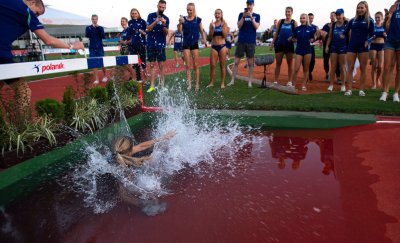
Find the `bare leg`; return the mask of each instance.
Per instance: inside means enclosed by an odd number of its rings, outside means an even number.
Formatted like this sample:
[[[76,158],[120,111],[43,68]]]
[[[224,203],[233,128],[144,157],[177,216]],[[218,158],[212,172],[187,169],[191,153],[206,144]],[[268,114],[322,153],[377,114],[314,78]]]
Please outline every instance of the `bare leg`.
[[[343,83],[341,84],[344,92],[346,88],[345,89],[346,72],[346,54],[339,54],[339,58],[338,56],[339,61],[340,75],[340,79],[341,79]]]
[[[150,62],[150,66],[151,80],[150,79],[151,83],[151,87],[153,87],[154,89],[155,85],[155,62]]]
[[[395,88],[395,93],[398,93],[400,90],[400,51],[397,51],[396,54],[396,63],[397,63],[396,67],[396,71]]]
[[[195,90],[197,91],[199,90],[199,86],[200,72],[198,64],[198,49],[194,49],[196,50],[192,50],[191,52],[193,64],[193,68],[195,71],[195,75],[196,83]]]
[[[308,82],[309,76],[309,72],[310,66],[312,55],[313,54],[308,54],[304,56],[303,61],[303,74],[304,72],[302,86],[303,91],[305,91],[307,80]]]
[[[26,109],[26,108],[30,108],[31,94],[31,90],[28,85],[26,81],[21,78],[16,81],[10,84],[10,87],[14,90],[15,98],[19,111],[20,111],[22,115]]]
[[[187,90],[191,90],[191,78],[190,61],[190,50],[188,49],[184,49],[186,50],[183,50],[184,59],[186,64],[186,72],[187,86]]]
[[[215,75],[216,63],[218,59],[218,52],[212,48],[211,47],[210,56],[210,84],[206,87],[213,87],[214,85],[214,79]]]
[[[293,58],[294,54],[292,53],[287,53],[286,55],[286,59],[288,67],[288,78],[290,79],[292,72],[293,74],[293,69],[294,65]],[[288,80],[291,81],[293,80]]]
[[[283,58],[284,53],[282,52],[278,53],[277,52],[275,57],[276,59],[275,76],[275,80],[273,81],[278,82],[280,74],[280,70]]]
[[[296,84],[297,76],[303,61],[303,56],[299,55],[296,55],[294,59],[295,59],[294,65],[295,63],[294,70],[291,77],[288,78],[291,80],[292,80],[293,84],[294,87]]]
[[[221,76],[221,88],[224,89],[225,87],[226,68],[226,60],[227,50],[228,50],[225,46],[224,48],[220,50],[219,55],[220,66]]]
[[[381,87],[381,81],[383,66],[383,56],[384,52],[383,51],[379,51],[377,54],[376,76],[376,82],[377,86]]]
[[[252,87],[252,77],[254,66],[254,62],[255,58],[253,57],[251,58],[247,58],[248,68],[248,87]]]
[[[332,87],[332,88],[331,92],[333,89],[333,87],[335,76],[338,60],[338,54],[336,53],[331,53],[330,56],[330,64],[331,64],[329,76],[330,87]]]
[[[377,70],[377,57],[377,52],[376,50],[373,50],[369,51],[369,52],[371,63],[371,71],[372,85],[372,89],[376,89],[377,85],[377,76],[376,78]]]
[[[227,85],[229,86],[233,85],[237,75],[239,63],[240,63],[240,58],[235,56],[234,65],[234,67],[232,71],[232,75],[230,83]]]
[[[352,90],[352,86],[353,72],[354,67],[357,55],[356,53],[348,52],[346,56],[347,60],[348,69],[347,70],[347,75],[346,80],[347,90],[351,91]]]
[[[358,56],[360,64],[360,90],[362,90],[362,92],[365,88],[365,84],[367,75],[366,66],[367,68],[368,58],[369,57],[368,52],[363,52],[365,53],[359,53]]]
[[[158,66],[160,71],[160,83],[161,87],[164,87],[165,83],[165,75],[164,66],[164,62],[158,62]]]

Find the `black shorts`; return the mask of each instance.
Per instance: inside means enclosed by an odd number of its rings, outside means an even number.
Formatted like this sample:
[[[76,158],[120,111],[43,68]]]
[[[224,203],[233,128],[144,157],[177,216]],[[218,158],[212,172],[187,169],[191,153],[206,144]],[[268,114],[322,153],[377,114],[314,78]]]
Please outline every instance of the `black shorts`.
[[[242,58],[244,57],[244,54],[246,54],[246,58],[254,58],[255,52],[255,48],[256,44],[241,43],[237,43],[235,54],[235,57]]]
[[[191,50],[195,50],[200,48],[199,47],[198,43],[191,45],[184,44],[183,46],[183,50],[187,50],[187,49]]]
[[[11,58],[0,58],[0,65],[3,64],[9,64],[14,63],[13,59]],[[1,81],[8,85],[10,85],[15,82],[19,80],[19,78],[12,78],[14,79],[9,79],[3,80]]]
[[[286,44],[277,44],[275,47],[275,53],[283,53],[281,52],[285,53],[283,54],[294,53],[294,44],[292,43],[288,43]]]

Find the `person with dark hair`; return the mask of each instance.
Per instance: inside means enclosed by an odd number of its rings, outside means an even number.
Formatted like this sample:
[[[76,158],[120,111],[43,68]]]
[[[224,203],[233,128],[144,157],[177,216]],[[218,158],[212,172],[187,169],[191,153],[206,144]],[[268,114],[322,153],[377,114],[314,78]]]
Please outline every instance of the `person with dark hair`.
[[[333,91],[334,85],[333,87],[335,76],[336,71],[339,67],[340,73],[340,79],[345,81],[346,75],[346,62],[347,44],[347,40],[343,35],[344,32],[348,23],[344,16],[344,9],[339,9],[335,11],[337,22],[333,23],[330,29],[326,46],[323,53],[330,53],[331,68],[330,71],[329,80],[330,84],[327,91]],[[342,83],[341,90],[343,92],[347,91],[344,83]]]
[[[325,24],[320,31],[322,40],[323,50],[322,55],[324,60],[325,80],[325,81],[329,82],[329,78],[330,68],[329,69],[330,52],[325,52],[327,45],[328,40],[331,30],[332,26],[335,24],[336,20],[336,12],[334,11],[330,13],[330,17],[331,21],[330,22]],[[336,76],[338,79],[338,83],[341,83],[339,66],[337,64],[336,67]]]
[[[369,55],[370,55],[372,69],[371,67],[372,89],[376,89],[378,85],[381,86],[381,79],[380,81],[383,66],[384,44],[386,36],[387,36],[383,24],[383,13],[378,11],[375,15],[375,19],[376,23],[375,24],[374,37],[370,45]]]
[[[45,8],[42,0],[22,0],[16,1],[0,0],[0,19],[2,34],[0,37],[0,65],[5,64],[14,63],[11,51],[12,46],[12,42],[24,33],[29,30],[33,32],[47,45],[57,48],[74,49],[74,50],[83,49],[84,47],[82,43],[78,41],[72,44],[64,42],[50,35],[45,31],[43,26],[38,19],[38,16],[44,14]],[[21,78],[17,78],[0,81],[0,91],[5,84],[8,85],[14,90],[18,108],[23,111],[30,106],[31,95],[31,91],[26,81]]]
[[[202,24],[202,19],[197,16],[195,5],[194,3],[187,3],[187,16],[180,16],[179,21],[178,30],[183,32],[183,55],[185,60],[186,66],[187,90],[191,90],[192,80],[190,67],[191,69],[191,63],[195,72],[195,90],[198,91],[199,90],[200,70],[198,64],[198,55],[199,44],[198,44],[200,36],[202,41],[205,45],[207,44],[206,37]]]
[[[395,86],[395,90],[393,96],[393,102],[400,102],[399,96],[400,84],[400,20],[400,0],[396,0],[394,4],[390,8],[390,9],[385,11],[385,19],[384,23],[385,29],[387,33],[387,38],[384,45],[384,61],[383,84],[383,92],[380,101],[386,101],[389,91],[390,82],[393,71],[396,66]]]
[[[292,19],[293,9],[292,7],[286,7],[285,12],[286,18],[278,21],[276,33],[273,38],[271,45],[271,49],[275,47],[275,55],[276,60],[275,75],[274,83],[278,84],[279,77],[280,73],[280,69],[284,55],[286,55],[286,59],[288,67],[288,79],[287,86],[292,87],[293,83],[291,79],[293,72],[293,63],[294,45],[289,39],[293,34],[294,30],[297,26],[297,22]]]
[[[227,50],[226,45],[226,37],[229,32],[229,29],[227,24],[223,17],[223,13],[221,9],[216,9],[214,15],[216,20],[210,24],[209,30],[209,34],[212,38],[212,43],[210,55],[210,83],[207,87],[214,87],[214,81],[215,71],[218,59],[220,64],[221,78],[221,88],[224,89],[225,85],[226,68],[225,66]]]
[[[179,58],[181,58],[184,62],[184,58],[182,53],[183,51],[183,33],[178,30],[179,26],[177,24],[177,30],[171,35],[169,40],[168,41],[168,45],[170,44],[172,39],[174,39],[174,44],[173,48],[174,54],[174,60],[176,64],[175,67],[178,68],[179,68],[180,64],[179,63]]]
[[[85,34],[86,37],[89,38],[89,53],[90,57],[103,57],[104,55],[104,49],[102,39],[106,38],[105,37],[104,27],[98,25],[98,17],[95,13],[91,17],[92,24],[91,25],[86,27]],[[95,79],[94,84],[98,84],[99,82],[98,73],[97,68],[93,68],[93,72]],[[106,69],[104,66],[102,69],[103,73],[103,77],[102,82],[107,82],[108,80],[106,73]]]
[[[252,77],[254,66],[255,58],[256,36],[256,32],[260,25],[260,15],[253,12],[254,4],[254,0],[247,0],[246,3],[247,6],[242,13],[239,14],[238,20],[237,25],[238,23],[239,33],[238,40],[235,53],[235,58],[234,67],[232,71],[232,77],[230,83],[227,85],[229,86],[233,85],[237,74],[240,61],[246,53],[248,72],[248,87],[251,88],[252,86]]]
[[[163,13],[166,9],[166,1],[160,0],[157,5],[157,12],[151,13],[148,15],[147,22],[147,30],[146,28],[147,36],[147,47],[148,61],[150,62],[151,78],[151,87],[146,92],[151,92],[155,90],[155,65],[157,61],[160,74],[160,85],[164,87],[165,80],[165,76],[164,63],[166,60],[166,54],[165,50],[166,46],[166,37],[168,34],[169,22],[169,18]]]
[[[308,80],[311,81],[313,80],[312,72],[313,72],[315,65],[315,47],[313,43],[311,46],[311,57],[309,71],[309,75]],[[315,40],[319,39],[320,35],[320,32],[319,27],[313,24],[314,16],[314,14],[313,13],[309,13],[308,16],[309,24],[312,28],[315,36],[314,39]]]
[[[123,55],[129,55],[129,45],[131,42],[131,35],[130,30],[128,27],[128,20],[126,17],[122,17],[121,20],[121,26],[123,29],[121,33],[120,34],[119,47],[120,45],[120,54]],[[135,77],[134,76],[134,72],[131,65],[128,64],[123,67],[130,73],[131,78]]]
[[[290,41],[297,42],[296,50],[295,51],[296,55],[295,60],[295,68],[291,78],[295,84],[297,77],[298,72],[301,66],[303,66],[303,78],[301,88],[302,91],[307,91],[306,86],[307,81],[309,74],[309,70],[312,52],[311,43],[314,42],[315,34],[315,29],[309,25],[308,18],[310,16],[304,13],[300,17],[300,26],[296,27],[293,33],[293,36],[289,38]]]
[[[368,41],[370,37],[373,37],[374,33],[374,22],[370,15],[368,4],[366,1],[362,1],[357,4],[356,16],[350,20],[343,34],[343,39],[345,35],[349,38],[349,43],[346,57],[348,66],[346,81],[347,89],[345,93],[346,96],[352,96],[352,81],[353,77],[352,75],[356,60],[358,57],[360,64],[360,72],[361,70],[360,83],[359,96],[364,97],[366,94],[364,90],[365,86],[366,75],[366,68],[369,57],[368,50]]]
[[[234,37],[235,39],[234,32],[230,32],[230,28],[228,26],[228,33],[226,37],[226,47],[227,49],[226,60],[230,60],[231,54],[232,45],[234,42]]]
[[[141,66],[145,76],[147,74],[146,67],[146,29],[147,25],[146,21],[142,19],[138,9],[134,8],[130,12],[131,21],[130,19],[128,23],[130,29],[131,37],[131,41],[129,46],[130,54],[134,55],[138,55],[140,59],[139,63],[133,65],[136,71],[136,81],[141,81],[142,80],[140,68]]]

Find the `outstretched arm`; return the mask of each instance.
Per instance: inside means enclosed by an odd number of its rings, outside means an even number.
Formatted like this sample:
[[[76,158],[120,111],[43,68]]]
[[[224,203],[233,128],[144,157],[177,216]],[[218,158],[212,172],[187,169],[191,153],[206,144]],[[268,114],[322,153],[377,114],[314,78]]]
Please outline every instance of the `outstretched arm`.
[[[43,29],[37,29],[39,30],[35,30],[34,32],[45,44],[56,48],[63,48],[67,49],[71,48],[76,50],[83,49],[84,47],[82,43],[78,41],[73,44],[72,45],[72,46],[54,37],[49,34]]]
[[[174,131],[170,131],[162,137],[150,140],[139,144],[135,146],[133,146],[132,151],[132,155],[139,152],[143,151],[155,145],[157,142],[169,140],[170,139],[176,135],[176,132]]]

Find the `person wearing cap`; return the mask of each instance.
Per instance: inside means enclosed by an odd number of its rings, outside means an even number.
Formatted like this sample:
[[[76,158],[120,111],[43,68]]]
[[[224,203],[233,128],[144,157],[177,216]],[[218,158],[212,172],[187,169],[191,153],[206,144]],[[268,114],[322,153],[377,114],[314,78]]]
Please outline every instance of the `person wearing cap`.
[[[254,59],[256,43],[256,32],[260,25],[260,15],[253,12],[254,4],[254,0],[247,0],[247,6],[244,10],[244,12],[240,13],[238,19],[238,30],[239,28],[238,40],[235,55],[234,67],[232,71],[232,77],[230,83],[228,83],[228,87],[229,86],[233,85],[238,71],[238,67],[241,59],[246,54],[248,69],[248,87],[252,87],[252,74],[254,66]]]
[[[34,33],[47,45],[57,48],[74,49],[74,50],[83,49],[84,47],[82,43],[78,41],[72,44],[69,44],[58,39],[50,35],[45,31],[43,26],[38,19],[38,16],[43,15],[45,11],[45,7],[42,0],[26,0],[18,1],[0,0],[0,19],[2,34],[0,37],[0,65],[14,63],[13,56],[11,52],[12,42],[27,31],[30,30]],[[22,113],[26,108],[30,107],[31,91],[26,81],[21,78],[16,78],[14,79],[0,80],[0,91],[4,85],[10,86],[14,91],[18,108]]]
[[[104,55],[104,49],[102,39],[104,39],[105,38],[104,27],[98,25],[98,15],[94,14],[91,17],[92,24],[91,25],[86,27],[85,32],[85,36],[90,39],[89,40],[89,53],[90,57],[103,57]],[[94,84],[98,84],[99,82],[97,68],[93,68],[93,72],[95,79]],[[102,69],[103,73],[103,77],[102,82],[107,82],[108,80],[107,76],[106,75],[106,69],[104,66]]]
[[[385,18],[384,25],[387,32],[387,37],[384,46],[384,60],[383,85],[383,91],[379,101],[386,101],[387,97],[389,94],[389,87],[391,77],[396,66],[395,86],[395,90],[393,96],[393,102],[400,102],[399,96],[400,86],[400,22],[400,0],[396,0],[396,2],[389,8],[391,9],[385,11]]]
[[[348,67],[346,80],[347,90],[345,93],[346,96],[352,96],[352,85],[353,77],[352,75],[356,60],[358,57],[360,64],[360,72],[361,70],[360,82],[359,97],[367,96],[364,90],[365,86],[366,74],[366,68],[369,57],[368,48],[369,38],[374,36],[374,22],[370,15],[368,4],[366,1],[362,1],[357,5],[356,16],[350,20],[343,34],[343,39],[345,35],[349,37],[349,43],[346,58]]]
[[[337,65],[339,62],[340,78],[341,80],[345,80],[346,70],[346,65],[347,43],[347,38],[342,38],[345,30],[347,26],[347,21],[344,16],[344,9],[339,9],[335,11],[336,17],[336,22],[332,24],[328,37],[327,44],[326,44],[324,52],[330,54],[331,67],[329,76],[329,80],[330,84],[327,91],[333,91],[333,86],[335,75],[337,69]],[[343,92],[347,91],[344,83],[342,83],[341,90]]]

